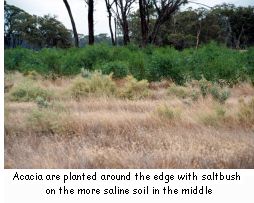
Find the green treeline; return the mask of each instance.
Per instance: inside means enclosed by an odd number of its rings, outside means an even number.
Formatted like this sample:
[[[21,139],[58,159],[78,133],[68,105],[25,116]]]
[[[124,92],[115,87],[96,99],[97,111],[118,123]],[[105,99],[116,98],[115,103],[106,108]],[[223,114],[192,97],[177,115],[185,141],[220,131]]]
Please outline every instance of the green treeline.
[[[162,79],[169,79],[181,85],[188,80],[196,79],[199,80],[203,77],[210,81],[217,82],[224,80],[231,85],[243,81],[250,81],[254,82],[254,48],[251,48],[247,51],[241,51],[230,49],[224,46],[218,45],[215,43],[211,43],[203,46],[198,49],[190,48],[179,51],[171,47],[160,47],[148,46],[142,49],[135,45],[130,45],[123,47],[114,47],[102,44],[97,44],[93,46],[88,46],[84,48],[56,49],[43,49],[39,51],[35,51],[28,49],[21,48],[11,49],[6,49],[4,61],[5,65],[5,71],[19,71],[25,73],[35,71],[43,75],[51,75],[55,77],[67,75],[74,75],[80,73],[81,69],[92,71],[95,70],[100,70],[105,74],[113,73],[113,77],[117,78],[121,78],[130,74],[139,80],[144,79],[151,81],[158,81]]]
[[[180,50],[185,48],[194,47],[198,48],[200,45],[215,41],[231,48],[244,49],[254,45],[254,6],[242,7],[237,7],[232,4],[222,4],[209,8],[205,7],[194,9],[190,7],[184,10],[180,10],[182,5],[193,6],[185,0],[176,1],[170,0],[164,1],[136,0],[109,0],[107,4],[108,13],[110,18],[110,37],[104,33],[94,36],[95,42],[102,42],[114,45],[125,45],[132,43],[142,46],[152,44],[158,46],[172,46]],[[4,39],[6,48],[12,48],[18,46],[26,47],[35,49],[48,48],[68,48],[74,45],[74,41],[73,30],[67,30],[65,26],[54,16],[46,15],[42,17],[30,14],[16,6],[10,5],[5,0],[4,11]],[[116,14],[113,9],[115,4],[119,6],[123,4],[119,2],[129,2],[127,7],[128,13],[120,13]],[[78,36],[79,44],[81,47],[88,44],[88,37],[85,33]],[[139,2],[144,2],[138,6],[130,10],[131,6]],[[143,8],[145,12],[140,12],[140,8]],[[116,24],[113,27],[112,21]],[[122,9],[118,8],[119,13]],[[168,2],[167,4],[161,2]]]

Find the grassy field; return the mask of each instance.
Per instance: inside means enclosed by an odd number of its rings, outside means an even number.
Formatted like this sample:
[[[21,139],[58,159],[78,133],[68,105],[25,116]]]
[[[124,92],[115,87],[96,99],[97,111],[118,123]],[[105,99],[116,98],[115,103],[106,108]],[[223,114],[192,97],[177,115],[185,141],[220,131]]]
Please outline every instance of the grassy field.
[[[35,73],[30,73],[26,76],[20,73],[5,74],[5,168],[254,168],[254,87],[247,83],[242,83],[229,88],[222,84],[215,85],[203,79],[199,81],[191,81],[182,86],[177,86],[166,80],[158,82],[137,81],[131,77],[116,80],[99,73],[86,73],[82,76],[62,77],[55,80],[47,79]]]

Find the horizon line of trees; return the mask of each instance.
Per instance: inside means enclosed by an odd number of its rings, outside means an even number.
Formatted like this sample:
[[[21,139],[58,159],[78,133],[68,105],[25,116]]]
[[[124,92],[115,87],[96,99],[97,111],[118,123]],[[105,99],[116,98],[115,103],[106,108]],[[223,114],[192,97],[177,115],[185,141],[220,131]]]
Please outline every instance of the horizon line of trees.
[[[212,40],[226,45],[231,48],[241,49],[254,45],[254,6],[242,7],[237,7],[232,4],[224,4],[215,6],[208,9],[204,7],[196,9],[189,8],[183,11],[179,10],[181,6],[193,2],[186,0],[105,0],[105,8],[108,14],[108,23],[110,36],[104,35],[94,36],[94,0],[84,0],[88,10],[88,36],[83,39],[79,39],[79,36],[68,0],[62,0],[69,15],[72,26],[72,35],[60,21],[54,16],[46,15],[42,17],[31,15],[19,8],[8,4],[4,1],[4,35],[5,47],[14,47],[25,42],[33,48],[54,47],[66,48],[72,46],[80,47],[84,42],[91,45],[98,41],[103,41],[110,43],[114,46],[120,44],[127,45],[132,42],[144,47],[150,44],[161,46],[166,45],[171,45],[178,49],[182,49],[188,47],[194,47],[198,48],[200,44],[207,43]],[[138,9],[133,10],[134,4],[138,5]],[[120,37],[116,35],[120,32]]]

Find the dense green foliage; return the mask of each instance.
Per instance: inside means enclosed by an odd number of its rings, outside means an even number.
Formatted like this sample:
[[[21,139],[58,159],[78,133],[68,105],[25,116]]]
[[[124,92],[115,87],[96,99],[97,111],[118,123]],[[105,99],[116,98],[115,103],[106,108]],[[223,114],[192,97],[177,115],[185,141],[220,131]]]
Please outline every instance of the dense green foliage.
[[[209,9],[202,7],[195,9],[191,7],[178,11],[165,21],[158,32],[156,43],[158,45],[170,45],[181,50],[185,48],[198,46],[201,44],[205,44],[214,41],[224,44],[231,48],[243,49],[254,45],[254,6],[242,7],[238,7],[232,4],[220,4],[222,5],[217,5]],[[130,18],[130,26],[131,40],[139,45],[142,40],[140,17],[140,13],[138,9],[137,11],[131,13]],[[150,16],[157,16],[156,9],[150,9]],[[154,28],[155,20],[151,17],[149,28]],[[193,5],[191,2],[189,6]]]
[[[21,9],[15,6],[7,4],[5,0],[4,9],[4,41],[5,47],[12,48],[19,46],[32,48],[39,49],[43,47],[50,47],[67,48],[71,46],[72,39],[71,38],[71,34],[63,24],[58,20],[56,16],[44,15],[43,17],[32,15]]]
[[[74,48],[68,49],[43,49],[40,51],[36,51],[20,48],[5,50],[5,71],[19,71],[25,73],[31,71],[35,71],[43,75],[55,74],[56,76],[73,75],[80,73],[81,68],[89,70],[100,70],[104,73],[108,74],[113,73],[113,77],[120,78],[124,77],[129,73],[139,80],[144,79],[151,81],[158,81],[162,79],[169,79],[181,85],[188,80],[196,79],[199,80],[203,77],[209,81],[216,82],[225,81],[227,84],[232,85],[242,81],[251,80],[254,82],[254,50],[252,47],[249,51],[243,52],[236,50],[229,49],[223,46],[216,45],[214,42],[197,49],[186,49],[182,52],[176,50],[170,47],[148,47],[144,49],[140,49],[136,46],[118,47],[113,47],[101,44],[93,46],[89,46],[79,49]]]

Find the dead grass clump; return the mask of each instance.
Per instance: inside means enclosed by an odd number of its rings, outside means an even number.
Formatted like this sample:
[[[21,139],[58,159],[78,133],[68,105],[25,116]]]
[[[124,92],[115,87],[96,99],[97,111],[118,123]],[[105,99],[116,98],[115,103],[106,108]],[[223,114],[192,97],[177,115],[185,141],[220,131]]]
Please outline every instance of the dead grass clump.
[[[12,90],[10,92],[10,97],[9,97],[11,101],[23,102],[34,101],[35,101],[37,97],[40,97],[46,100],[49,100],[53,98],[53,92],[42,88],[34,82],[31,80],[23,80],[23,81],[14,86]]]
[[[101,72],[97,71],[93,73],[92,73],[90,77],[84,79],[84,78],[79,77],[75,79],[72,85],[70,90],[71,94],[74,98],[79,99],[82,97],[90,95],[96,95],[94,96],[104,95],[108,96],[113,95],[116,91],[116,85],[112,79],[112,75],[103,75]]]
[[[127,76],[126,81],[126,82],[123,88],[121,88],[119,92],[119,96],[122,98],[133,99],[141,99],[146,97],[149,96],[148,81],[146,80],[137,81],[133,76]]]
[[[241,102],[240,108],[238,114],[239,121],[244,124],[248,126],[250,126],[254,127],[254,96],[251,101],[247,103],[243,101],[244,102]]]

